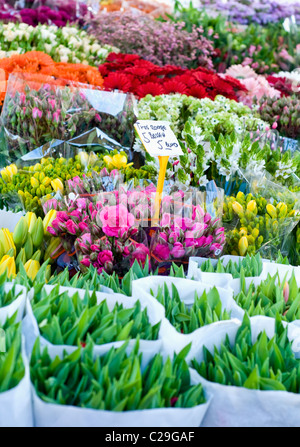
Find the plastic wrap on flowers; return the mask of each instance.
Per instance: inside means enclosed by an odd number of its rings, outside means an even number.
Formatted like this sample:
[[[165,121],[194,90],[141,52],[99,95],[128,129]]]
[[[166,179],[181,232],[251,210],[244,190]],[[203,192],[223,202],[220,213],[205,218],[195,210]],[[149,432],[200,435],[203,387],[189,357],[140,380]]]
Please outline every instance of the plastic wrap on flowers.
[[[259,252],[263,258],[276,258],[279,249],[282,253],[282,255],[290,257],[291,242],[289,242],[293,230],[299,221],[300,217],[299,210],[299,203],[296,195],[287,189],[265,178],[257,182],[252,182],[252,192],[246,195],[240,191],[236,196],[227,197],[224,204],[224,217],[223,219],[226,224],[226,237],[227,241],[226,250],[227,254],[244,256],[247,254],[253,255]]]
[[[1,116],[1,125],[4,131],[4,138],[2,152],[6,158],[6,164],[16,160],[34,149],[54,140],[67,141],[97,126],[100,121],[100,117],[89,101],[87,94],[88,90],[96,91],[90,86],[54,78],[50,76],[22,73],[14,73],[9,76],[6,95]]]
[[[181,215],[172,215],[168,213],[163,214],[155,233],[154,237],[152,238],[150,247],[152,264],[154,268],[159,268],[159,272],[163,274],[169,272],[172,263],[183,266],[186,271],[188,267],[189,257],[194,256],[208,258],[218,258],[222,254],[225,243],[225,234],[224,227],[221,226],[219,217],[214,218],[199,205],[192,205],[191,217],[184,217]]]
[[[78,178],[75,183],[73,178],[72,191],[69,195],[58,200],[46,202],[43,206],[46,212],[51,206],[56,208],[56,216],[47,230],[54,236],[59,238],[66,252],[71,258],[76,254],[79,268],[83,271],[92,264],[100,272],[104,271],[108,273],[117,272],[121,277],[126,273],[136,260],[144,265],[150,258],[147,236],[132,212],[128,209],[128,191],[124,187],[111,191],[102,190],[94,194],[84,194],[88,186]]]
[[[92,91],[88,88],[82,90],[87,99],[90,103],[92,107],[96,110],[100,120],[98,127],[109,137],[114,140],[126,149],[129,150],[133,144],[134,138],[134,134],[133,125],[136,119],[136,100],[133,94],[129,93],[124,93],[117,91]]]
[[[18,166],[21,165],[26,165],[35,163],[46,157],[61,158],[74,158],[78,153],[81,162],[87,166],[90,165],[94,166],[97,160],[94,155],[104,154],[108,151],[123,150],[122,146],[98,128],[96,127],[85,132],[67,141],[57,140],[53,140],[31,151],[24,155],[16,162]]]

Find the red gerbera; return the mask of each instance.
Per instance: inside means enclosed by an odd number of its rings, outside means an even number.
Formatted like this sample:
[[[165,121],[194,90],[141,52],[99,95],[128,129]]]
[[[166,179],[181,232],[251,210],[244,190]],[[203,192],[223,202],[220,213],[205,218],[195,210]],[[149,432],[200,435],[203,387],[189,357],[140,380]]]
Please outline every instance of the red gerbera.
[[[207,97],[207,93],[205,89],[202,85],[194,85],[196,86],[192,86],[188,91],[188,95],[195,97],[200,99],[203,98]]]
[[[124,70],[125,73],[128,73],[134,76],[140,77],[144,77],[143,78],[149,75],[150,73],[149,69],[141,67],[135,66],[131,67],[129,67]]]
[[[171,65],[166,65],[162,67],[156,66],[153,70],[153,72],[158,75],[179,75],[185,73],[186,69],[183,69],[183,68]]]
[[[112,72],[104,79],[104,88],[107,90],[119,90],[125,92],[129,92],[131,88],[131,84],[129,80],[124,74],[120,73],[116,73]]]
[[[214,73],[212,72],[207,73],[198,71],[200,72],[194,72],[193,75],[196,80],[201,84],[206,84],[204,85],[213,87],[213,81]]]
[[[237,79],[230,76],[225,76],[225,81],[229,83],[234,87],[239,90],[243,91],[247,91],[246,87],[243,85],[241,81]]]
[[[153,72],[154,69],[155,71],[156,66],[155,64],[149,61],[141,59],[137,60],[136,60],[134,64],[137,67],[142,67],[149,70],[149,71]]]
[[[233,87],[229,82],[227,82],[218,76],[216,75],[215,74],[212,78],[212,86],[221,93],[227,94],[225,93],[230,93],[234,92]]]
[[[150,95],[155,96],[160,95],[164,93],[164,89],[163,88],[160,84],[151,82],[149,82],[139,86],[136,90],[136,94],[141,98],[145,97],[148,94],[152,94]]]
[[[194,86],[198,85],[197,81],[194,77],[194,76],[189,73],[191,72],[188,72],[182,75],[177,76],[176,79],[177,80],[181,82],[186,85],[186,86],[190,88],[193,86]]]
[[[128,63],[132,63],[140,59],[140,56],[139,56],[135,54],[114,53],[110,53],[107,57],[106,61],[109,62]]]
[[[176,78],[167,81],[163,83],[163,87],[164,91],[165,94],[176,93],[186,94],[188,90],[185,84],[181,82],[176,80]]]

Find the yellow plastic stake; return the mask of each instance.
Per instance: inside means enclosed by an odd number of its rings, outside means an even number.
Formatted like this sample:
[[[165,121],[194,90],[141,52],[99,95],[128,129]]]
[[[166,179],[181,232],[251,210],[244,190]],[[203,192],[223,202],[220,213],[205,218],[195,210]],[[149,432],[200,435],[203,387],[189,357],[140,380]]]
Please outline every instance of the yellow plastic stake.
[[[159,220],[159,216],[160,206],[162,198],[162,195],[164,184],[166,172],[169,156],[158,156],[160,167],[160,168],[157,187],[155,199],[155,211],[154,220],[157,221]]]

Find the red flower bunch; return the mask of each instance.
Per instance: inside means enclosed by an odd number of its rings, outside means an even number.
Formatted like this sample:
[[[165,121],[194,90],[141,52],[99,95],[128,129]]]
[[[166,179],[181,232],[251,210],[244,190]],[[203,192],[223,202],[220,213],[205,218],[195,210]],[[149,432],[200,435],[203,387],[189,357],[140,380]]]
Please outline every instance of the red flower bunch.
[[[281,96],[290,96],[294,94],[295,92],[293,89],[292,83],[290,82],[285,78],[268,75],[267,80],[272,87],[273,87],[281,92]]]
[[[111,53],[108,57],[106,63],[100,65],[99,70],[104,80],[104,86],[105,90],[119,90],[123,92],[130,92],[136,95],[140,99],[149,94],[153,96],[164,94],[179,93],[200,98],[208,97],[213,100],[218,95],[222,95],[230,99],[238,100],[236,93],[239,91],[248,91],[240,81],[229,76],[221,77],[216,73],[203,67],[199,67],[195,69],[186,69],[171,65],[161,67],[143,59],[140,56],[132,54],[121,54]]]

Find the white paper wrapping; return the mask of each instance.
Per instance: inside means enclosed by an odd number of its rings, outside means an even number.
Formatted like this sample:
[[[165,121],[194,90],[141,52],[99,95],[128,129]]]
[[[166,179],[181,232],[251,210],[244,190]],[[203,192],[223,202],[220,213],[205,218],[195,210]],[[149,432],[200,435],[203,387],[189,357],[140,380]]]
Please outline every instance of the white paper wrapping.
[[[41,336],[37,321],[33,313],[30,301],[32,297],[33,289],[29,293],[29,297],[26,302],[26,316],[23,322],[23,329],[26,339],[26,351],[29,356],[31,352],[36,338],[40,336],[41,346],[51,346],[53,351],[58,355],[64,351],[71,352],[78,348],[77,346],[59,345],[57,347]],[[99,303],[106,299],[108,307],[111,311],[116,303],[123,304],[124,308],[128,308],[133,307],[137,299],[120,294],[112,293],[96,292],[97,302]],[[147,308],[149,321],[153,326],[164,319],[164,312],[160,305],[153,299],[142,296],[139,299],[142,309]],[[152,356],[161,349],[162,344],[162,340],[140,340],[140,348],[144,351],[143,359],[143,363],[147,363]],[[95,346],[94,352],[98,355],[105,354],[111,347],[120,347],[125,341],[119,341]],[[72,297],[77,291],[83,300],[85,294],[85,290],[59,286],[60,293],[64,292],[68,292]],[[50,286],[46,285],[44,288],[50,292],[55,286]],[[131,339],[129,346],[133,347],[136,341]]]
[[[32,399],[29,366],[28,360],[26,356],[24,338],[23,339],[23,344],[22,355],[25,368],[25,373],[24,377],[16,387],[10,390],[0,393],[0,427],[33,427],[33,414]]]
[[[202,427],[300,427],[300,395],[289,392],[281,391],[269,391],[251,390],[241,387],[223,385],[211,382],[200,376],[200,381],[213,397],[211,404],[203,420]],[[227,333],[232,344],[233,343],[240,323],[235,325],[231,322],[226,327],[224,326],[214,335],[212,331],[207,337],[203,337],[198,347],[198,350],[193,349],[186,360],[190,360],[196,356],[198,364],[203,360],[203,345],[212,351],[214,346],[220,349],[220,344]],[[259,333],[264,330],[270,338],[274,336],[275,320],[271,318],[260,316],[250,318],[252,331],[252,340],[255,341]],[[291,323],[288,326],[288,336],[290,340],[294,340],[292,347],[298,359],[300,354],[300,330]]]
[[[27,291],[25,287],[18,285],[15,286],[16,295],[20,292],[21,292],[20,296],[10,304],[4,307],[0,308],[0,323],[4,324],[7,318],[11,317],[17,311],[17,315],[16,322],[20,322],[22,320],[24,313],[27,294]],[[5,291],[7,292],[11,290],[14,284],[10,282],[5,284]]]
[[[85,409],[73,406],[46,403],[39,398],[33,386],[32,386],[34,417],[34,423],[36,427],[199,427],[208,409],[211,402],[211,395],[205,391],[206,403],[190,408],[163,408],[143,410],[116,412],[103,410]],[[191,369],[191,385],[199,384],[199,375]]]
[[[162,286],[166,283],[170,290],[173,283],[179,292],[181,299],[187,306],[191,306],[194,302],[195,290],[199,296],[206,290],[210,290],[213,286],[196,281],[179,278],[156,276],[144,278],[132,282],[132,293],[135,298],[142,296],[154,299],[150,294],[151,289],[157,294],[158,287]],[[210,324],[202,327],[189,334],[180,334],[169,321],[165,318],[162,322],[159,336],[163,343],[163,349],[170,355],[183,349],[189,343],[195,344],[208,332],[217,330],[217,328],[222,326],[227,321],[222,321]],[[242,320],[244,312],[236,303],[233,298],[232,290],[217,288],[222,302],[222,310],[231,311],[231,318],[234,319]],[[158,303],[164,311],[164,307]]]

